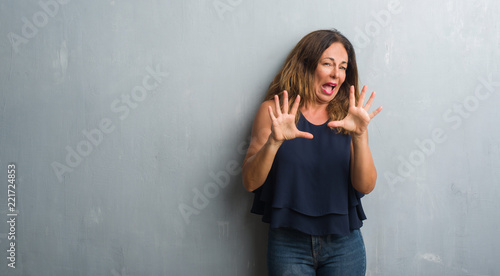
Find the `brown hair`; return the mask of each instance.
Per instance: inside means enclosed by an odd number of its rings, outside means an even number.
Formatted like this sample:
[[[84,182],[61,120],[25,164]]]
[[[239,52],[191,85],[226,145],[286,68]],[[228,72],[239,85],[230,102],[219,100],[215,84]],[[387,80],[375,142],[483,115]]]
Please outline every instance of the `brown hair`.
[[[304,106],[309,102],[315,101],[316,95],[314,89],[314,74],[320,58],[325,50],[333,43],[338,42],[343,45],[348,55],[348,63],[345,80],[334,98],[328,105],[327,110],[331,121],[342,120],[348,115],[350,86],[354,84],[355,90],[355,101],[357,102],[359,97],[358,74],[354,48],[347,38],[338,31],[334,29],[332,30],[320,30],[309,33],[301,39],[287,57],[283,66],[271,83],[266,94],[265,100],[269,100],[273,99],[274,95],[282,96],[284,90],[288,91],[290,108],[298,94],[301,98],[300,107]],[[345,134],[348,132],[338,127],[337,130]],[[298,120],[301,111],[298,111],[296,120]]]

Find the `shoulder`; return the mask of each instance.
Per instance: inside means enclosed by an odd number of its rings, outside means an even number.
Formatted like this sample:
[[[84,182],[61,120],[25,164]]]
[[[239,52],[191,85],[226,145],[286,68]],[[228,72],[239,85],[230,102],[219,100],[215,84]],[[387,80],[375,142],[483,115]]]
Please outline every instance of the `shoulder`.
[[[270,106],[275,112],[275,108],[276,108],[274,100],[267,100],[263,102],[260,106],[259,112],[260,111],[263,109],[265,109],[267,111]]]
[[[259,108],[255,117],[253,125],[253,131],[254,133],[258,133],[264,129],[268,129],[270,132],[272,123],[269,112],[269,108],[271,108],[274,113],[275,111],[275,105],[273,100],[267,100],[262,103]]]
[[[269,108],[271,108],[274,113],[276,112],[276,108],[274,100],[268,100],[263,102],[260,106],[255,118],[254,123],[261,124],[271,125],[271,121],[269,113]]]

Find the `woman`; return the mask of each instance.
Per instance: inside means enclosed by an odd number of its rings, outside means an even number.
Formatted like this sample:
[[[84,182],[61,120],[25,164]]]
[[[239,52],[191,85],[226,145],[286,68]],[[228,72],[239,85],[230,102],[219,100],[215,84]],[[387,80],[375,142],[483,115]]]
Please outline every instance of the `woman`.
[[[353,45],[337,30],[319,30],[306,35],[289,54],[282,68],[270,85],[265,100],[258,111],[253,124],[251,142],[242,168],[243,182],[246,189],[255,193],[252,212],[263,215],[262,221],[270,223],[267,259],[269,275],[366,275],[366,255],[360,229],[365,218],[360,198],[374,189],[377,174],[368,144],[367,127],[371,119],[381,111],[382,106],[368,114],[375,96],[374,91],[363,107],[367,86],[359,94],[357,65]]]

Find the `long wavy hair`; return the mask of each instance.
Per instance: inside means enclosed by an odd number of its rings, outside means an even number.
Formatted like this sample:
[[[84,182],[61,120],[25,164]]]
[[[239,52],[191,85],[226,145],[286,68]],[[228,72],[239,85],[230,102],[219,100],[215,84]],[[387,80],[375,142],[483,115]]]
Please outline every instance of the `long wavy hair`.
[[[357,104],[359,98],[358,73],[354,48],[348,39],[337,30],[333,29],[331,30],[318,30],[308,34],[300,40],[290,53],[286,59],[283,66],[270,84],[265,97],[266,101],[274,98],[274,95],[278,95],[281,99],[284,90],[288,91],[290,109],[293,104],[297,96],[300,95],[301,99],[299,110],[297,113],[296,121],[298,121],[300,114],[300,108],[307,104],[316,100],[316,96],[314,82],[315,70],[324,51],[333,43],[339,42],[343,45],[348,55],[348,65],[346,71],[346,77],[334,99],[330,101],[327,110],[331,121],[343,120],[348,115],[350,86],[354,84],[355,90],[355,100]],[[337,131],[347,134],[346,130],[337,127]]]

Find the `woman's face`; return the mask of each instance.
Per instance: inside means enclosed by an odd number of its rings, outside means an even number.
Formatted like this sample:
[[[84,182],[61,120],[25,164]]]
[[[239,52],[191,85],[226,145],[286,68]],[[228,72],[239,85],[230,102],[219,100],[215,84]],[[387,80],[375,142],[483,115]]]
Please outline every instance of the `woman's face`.
[[[314,80],[317,99],[320,103],[328,103],[334,98],[345,79],[348,62],[348,55],[343,45],[338,42],[334,42],[323,53],[319,61],[315,71],[315,76]]]

